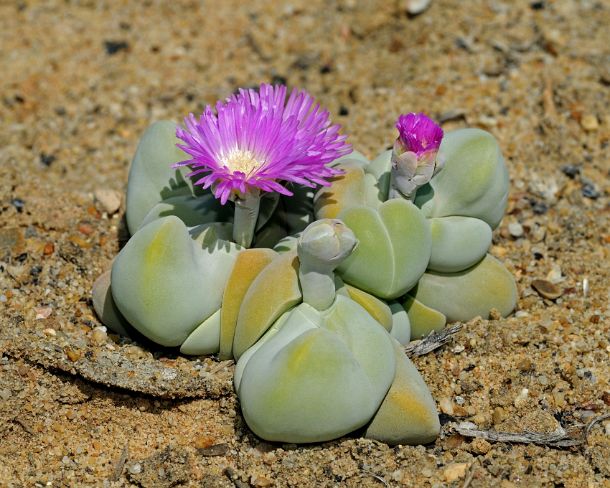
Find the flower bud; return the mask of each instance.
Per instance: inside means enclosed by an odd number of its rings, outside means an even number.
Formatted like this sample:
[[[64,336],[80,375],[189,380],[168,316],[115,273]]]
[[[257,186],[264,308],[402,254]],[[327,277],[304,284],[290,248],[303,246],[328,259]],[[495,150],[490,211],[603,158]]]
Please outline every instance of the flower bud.
[[[335,219],[321,219],[310,224],[303,232],[298,241],[297,248],[300,261],[310,267],[315,268],[324,268],[332,270],[351,254],[358,242],[354,234],[342,221]]]
[[[417,189],[427,183],[443,167],[443,161],[436,157],[443,137],[443,131],[438,125],[424,114],[409,113],[401,115],[398,119],[396,125],[399,135],[393,146],[392,159],[392,188],[406,198],[413,198]]]

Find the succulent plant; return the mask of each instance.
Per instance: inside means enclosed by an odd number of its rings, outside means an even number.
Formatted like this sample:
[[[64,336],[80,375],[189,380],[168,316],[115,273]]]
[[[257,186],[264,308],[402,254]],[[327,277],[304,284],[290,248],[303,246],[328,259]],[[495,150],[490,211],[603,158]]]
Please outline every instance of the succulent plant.
[[[492,231],[499,223],[506,207],[508,191],[508,174],[496,140],[487,132],[477,129],[462,129],[445,134],[422,114],[410,114],[408,118],[401,116],[397,124],[399,135],[393,150],[383,152],[368,164],[359,157],[346,156],[334,166],[344,170],[344,174],[334,178],[330,187],[320,189],[314,198],[316,218],[335,217],[344,220],[363,244],[338,271],[344,281],[384,299],[404,297],[403,301],[411,323],[411,338],[419,338],[444,326],[447,320],[469,320],[478,315],[488,317],[492,309],[498,309],[502,315],[510,314],[516,303],[516,287],[513,278],[500,263],[486,255],[491,244]],[[410,205],[410,220],[405,217],[394,219],[394,228],[379,224],[387,214],[386,205]],[[401,286],[393,287],[393,276],[402,281]],[[403,260],[395,259],[402,254]]]
[[[516,290],[512,276],[489,252],[492,229],[499,224],[506,204],[509,178],[494,137],[482,131],[468,128],[446,134],[423,114],[402,115],[397,122],[399,134],[393,148],[371,161],[351,148],[327,115],[306,92],[262,85],[259,90],[243,90],[197,117],[188,116],[184,128],[167,121],[154,123],[142,136],[129,173],[126,216],[131,238],[93,288],[93,306],[104,324],[121,335],[141,335],[163,346],[175,347],[187,355],[217,354],[222,359],[236,359],[234,382],[247,425],[263,439],[287,442],[320,442],[361,429],[364,435],[390,444],[431,442],[440,430],[434,399],[401,346],[455,320],[467,320],[495,309],[508,315],[516,303]]]

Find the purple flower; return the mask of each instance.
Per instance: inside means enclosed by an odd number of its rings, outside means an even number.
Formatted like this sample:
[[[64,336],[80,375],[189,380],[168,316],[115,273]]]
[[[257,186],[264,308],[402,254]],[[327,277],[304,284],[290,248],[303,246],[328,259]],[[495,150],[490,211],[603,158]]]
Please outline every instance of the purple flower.
[[[403,150],[415,153],[418,158],[423,155],[432,152],[437,152],[441,143],[443,136],[443,130],[431,119],[423,113],[409,113],[400,115],[396,123],[396,127],[399,132],[399,141],[402,146]]]
[[[331,125],[328,111],[322,109],[307,92],[293,89],[286,101],[287,87],[262,84],[259,89],[243,89],[223,102],[217,102],[215,113],[211,107],[207,106],[198,121],[192,113],[185,120],[186,128],[178,127],[175,135],[184,143],[177,145],[192,158],[176,163],[174,167],[189,165],[193,170],[189,176],[204,175],[194,183],[207,188],[212,187],[215,195],[223,204],[234,196],[257,190],[293,195],[280,181],[290,182],[307,186],[328,185],[327,179],[342,172],[325,165],[351,151],[351,146],[345,142],[346,136],[339,134],[340,125]]]

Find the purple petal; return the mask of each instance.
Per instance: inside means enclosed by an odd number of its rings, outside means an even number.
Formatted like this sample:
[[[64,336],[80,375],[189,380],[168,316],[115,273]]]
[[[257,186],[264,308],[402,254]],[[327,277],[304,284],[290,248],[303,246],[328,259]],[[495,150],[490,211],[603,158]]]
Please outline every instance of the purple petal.
[[[434,151],[438,151],[443,137],[443,130],[431,119],[423,113],[410,113],[400,115],[396,123],[396,127],[399,132],[399,138],[406,151],[414,152],[418,157],[423,154]]]
[[[206,187],[214,186],[214,195],[224,203],[237,191],[244,192],[249,188],[257,188],[263,191],[273,191],[288,195],[293,194],[277,181],[283,181],[311,186],[327,184],[326,178],[330,178],[341,172],[325,165],[350,151],[352,147],[345,142],[347,137],[339,134],[340,126],[331,124],[328,111],[322,109],[306,91],[293,89],[286,100],[287,87],[262,84],[258,91],[253,89],[243,90],[216,104],[215,111],[208,105],[198,119],[192,114],[185,118],[184,127],[177,127],[176,136],[183,142],[177,145],[191,158],[175,164],[174,167],[188,165],[193,169],[192,175],[206,174],[194,183]]]

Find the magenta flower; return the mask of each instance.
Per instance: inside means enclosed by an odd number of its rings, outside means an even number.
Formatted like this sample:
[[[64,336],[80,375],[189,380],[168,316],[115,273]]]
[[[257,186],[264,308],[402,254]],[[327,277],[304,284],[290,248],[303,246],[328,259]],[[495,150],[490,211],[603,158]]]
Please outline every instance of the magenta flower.
[[[350,151],[352,147],[345,142],[346,136],[339,134],[340,125],[331,125],[328,111],[322,109],[306,91],[293,90],[286,101],[287,87],[261,84],[259,90],[243,89],[223,102],[217,102],[215,111],[208,105],[198,120],[191,113],[185,120],[186,129],[178,126],[176,136],[184,143],[177,145],[192,158],[176,163],[174,167],[187,165],[193,169],[189,176],[204,175],[194,183],[205,188],[211,187],[216,197],[224,204],[229,200],[255,190],[293,195],[281,182],[290,182],[311,187],[330,184],[325,180],[342,172],[326,165]]]
[[[443,136],[443,130],[431,119],[423,113],[409,113],[400,115],[396,123],[396,127],[399,132],[399,140],[405,151],[409,151],[415,153],[418,158],[426,153],[437,152],[441,143]]]
[[[414,199],[417,189],[428,183],[434,175],[442,169],[444,164],[443,158],[437,154],[443,137],[443,130],[432,120],[422,113],[401,114],[396,123],[399,135],[394,144],[391,158],[392,164],[390,194],[392,198],[401,198]]]

